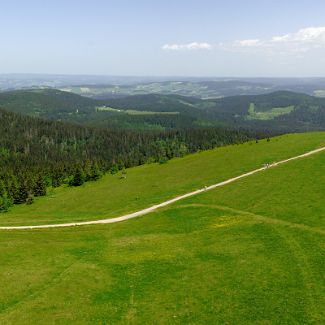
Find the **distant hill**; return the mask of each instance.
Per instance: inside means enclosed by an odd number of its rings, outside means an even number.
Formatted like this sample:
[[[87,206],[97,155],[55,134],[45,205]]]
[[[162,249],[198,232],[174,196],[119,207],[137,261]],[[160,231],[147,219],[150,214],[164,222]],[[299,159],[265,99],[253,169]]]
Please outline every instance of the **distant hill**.
[[[0,93],[0,108],[11,111],[53,120],[60,120],[95,126],[130,129],[159,129],[157,130],[206,126],[232,126],[259,129],[265,129],[283,132],[294,131],[321,130],[325,129],[325,98],[314,97],[305,94],[286,91],[279,91],[267,94],[257,95],[234,96],[214,99],[202,99],[177,95],[169,95],[155,94],[130,96],[100,100],[85,97],[71,93],[53,89],[23,90]]]
[[[64,92],[54,89],[35,89],[31,90],[20,90],[0,93],[0,107],[4,108],[13,112],[30,115],[51,118],[49,117],[58,118],[62,114],[74,113],[78,111],[83,113],[90,112],[96,105],[96,101],[88,98],[77,95],[72,93]]]
[[[171,95],[179,95],[206,99],[220,97],[247,95],[256,95],[268,93],[276,91],[288,91],[299,92],[317,96],[325,96],[325,78],[219,78],[171,77],[125,77],[103,76],[87,76],[23,74],[0,74],[0,92],[4,91],[33,88],[44,88],[49,87],[56,88],[92,98],[103,99],[117,98],[134,95],[152,94]]]
[[[77,85],[62,87],[61,89],[85,96],[100,99],[118,98],[127,96],[138,95],[158,94],[159,95],[178,95],[190,97],[195,97],[203,99],[236,95],[261,94],[275,90],[274,85],[264,82],[253,82],[241,80],[202,80],[198,81],[174,81],[154,82],[123,85],[92,85],[94,84],[75,86]]]
[[[136,82],[102,83],[82,83],[78,84],[74,83],[62,87],[61,89],[81,95],[93,98],[102,99],[118,98],[127,96],[155,94],[162,95],[177,95],[201,98],[206,99],[220,97],[250,95],[259,95],[277,91],[289,91],[305,93],[305,94],[325,97],[325,79],[321,78],[307,78],[303,79],[295,78],[208,78],[210,79],[195,78],[183,79],[175,80],[146,80]]]
[[[147,95],[131,96],[123,98],[107,100],[109,105],[123,109],[131,106],[135,109],[144,110],[178,111],[185,115],[190,116],[195,119],[198,124],[203,123],[209,124],[220,123],[244,127],[257,128],[264,128],[280,130],[302,130],[325,129],[325,99],[311,96],[305,94],[286,91],[277,91],[270,94],[228,97],[216,99],[203,100],[195,98],[176,95]]]
[[[311,96],[303,94],[286,91],[279,91],[274,93],[255,96],[240,96],[230,97],[209,101],[215,105],[207,110],[213,119],[219,119],[227,121],[231,124],[237,124],[255,127],[259,126],[274,129],[280,128],[294,130],[300,130],[325,129],[325,99]]]
[[[123,109],[127,109],[132,108],[136,110],[150,111],[161,112],[173,112],[188,113],[199,108],[204,105],[202,104],[205,102],[200,99],[192,97],[186,97],[178,95],[170,95],[152,94],[147,95],[137,95],[114,99],[105,100],[104,102],[113,107]]]
[[[53,89],[32,89],[30,90],[20,90],[0,93],[0,108],[13,112],[35,117],[40,117],[53,120],[59,120],[88,125],[116,128],[137,129],[160,129],[193,126],[193,119],[187,111],[191,110],[191,101],[201,102],[199,99],[192,99],[188,98],[182,103],[182,96],[169,96],[151,95],[128,97],[120,101],[116,100],[109,101],[92,99],[71,93]],[[164,114],[168,112],[173,113],[186,112],[186,114],[179,116],[175,114]]]
[[[199,79],[185,80],[154,81],[123,84],[92,84],[94,83],[65,86],[60,89],[93,98],[103,99],[117,98],[134,95],[158,94],[163,95],[179,95],[204,99],[233,96],[246,95],[257,95],[279,91],[285,91],[300,92],[311,95],[320,96],[325,96],[325,79],[321,78],[300,79],[290,78],[253,78],[233,79],[229,78],[221,79],[210,79],[204,80]]]

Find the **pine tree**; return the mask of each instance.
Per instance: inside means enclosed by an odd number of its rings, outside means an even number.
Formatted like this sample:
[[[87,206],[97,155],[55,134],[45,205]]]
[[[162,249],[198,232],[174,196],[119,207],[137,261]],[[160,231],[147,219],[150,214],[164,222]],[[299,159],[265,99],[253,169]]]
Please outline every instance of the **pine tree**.
[[[84,184],[86,176],[83,170],[79,165],[76,169],[75,173],[71,181],[70,180],[70,185],[73,186],[80,186]]]
[[[34,194],[36,197],[41,196],[45,196],[46,194],[46,185],[44,180],[42,176],[40,175],[39,175],[35,183],[34,188]]]
[[[17,204],[21,204],[26,203],[28,196],[29,198],[30,192],[28,188],[27,183],[26,181],[22,181],[21,183],[20,181],[20,188],[19,186],[18,196],[15,200],[16,205]]]
[[[84,163],[84,168],[83,168],[85,176],[85,181],[89,181],[92,180],[92,165],[90,160],[86,160],[85,165]]]
[[[110,173],[113,174],[114,174],[118,173],[119,169],[117,164],[114,163],[111,167],[110,169]]]
[[[9,175],[8,178],[8,185],[7,190],[8,194],[12,199],[13,203],[15,204],[19,203],[19,184],[17,178],[13,175]]]
[[[90,173],[91,175],[90,179],[95,181],[101,178],[102,176],[102,174],[100,170],[97,162],[94,162],[91,167]]]
[[[0,181],[0,213],[3,212],[7,212],[9,208],[12,204],[11,199],[9,198],[5,187],[3,181]]]

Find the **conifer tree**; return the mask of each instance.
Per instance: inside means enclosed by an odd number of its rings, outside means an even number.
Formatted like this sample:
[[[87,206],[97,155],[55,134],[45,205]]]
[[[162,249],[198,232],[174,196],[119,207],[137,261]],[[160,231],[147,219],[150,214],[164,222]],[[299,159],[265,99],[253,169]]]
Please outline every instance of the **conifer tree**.
[[[33,192],[36,197],[39,196],[45,196],[46,194],[46,185],[44,180],[42,176],[40,175],[39,175],[35,183]]]
[[[20,184],[17,198],[15,199],[15,203],[17,204],[21,204],[26,203],[28,196],[29,198],[30,192],[26,181],[21,181]]]
[[[97,162],[94,162],[91,167],[90,173],[91,175],[90,179],[95,181],[101,178],[102,176],[102,174],[100,170]]]
[[[84,184],[86,178],[85,174],[83,170],[80,166],[78,166],[72,179],[70,183],[71,186],[80,186]]]
[[[9,208],[12,204],[11,200],[8,196],[6,189],[2,180],[0,180],[0,213],[3,212],[7,212]]]

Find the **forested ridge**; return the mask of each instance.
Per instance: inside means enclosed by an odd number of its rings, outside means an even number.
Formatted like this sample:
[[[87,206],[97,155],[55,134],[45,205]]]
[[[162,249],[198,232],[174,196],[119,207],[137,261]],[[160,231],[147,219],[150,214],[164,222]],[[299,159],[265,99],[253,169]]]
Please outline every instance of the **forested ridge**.
[[[163,131],[145,131],[106,129],[87,127],[61,122],[49,121],[5,111],[0,109],[0,210],[5,211],[13,204],[32,203],[34,197],[46,195],[46,188],[50,186],[56,187],[66,183],[72,186],[82,185],[86,181],[97,180],[104,173],[108,172],[115,173],[126,168],[152,162],[164,163],[171,158],[228,144],[240,143],[255,138],[265,137],[267,133],[221,128],[186,128]]]
[[[132,96],[107,100],[108,104],[113,107],[124,109],[131,106],[141,110],[176,111],[180,112],[181,117],[185,116],[193,118],[192,125],[209,125],[214,126],[220,124],[231,126],[239,126],[252,129],[266,129],[281,133],[308,131],[321,130],[325,130],[325,99],[288,91],[279,91],[261,95],[237,96],[203,100],[196,98],[188,97],[184,97],[177,95],[158,95],[156,94]],[[255,106],[255,110],[259,113],[268,112],[275,108],[281,108],[292,107],[292,111],[279,116],[275,116],[265,120],[251,119],[249,109],[253,103]]]
[[[193,128],[204,126],[221,126],[242,127],[256,130],[265,129],[283,133],[287,132],[325,130],[325,99],[311,96],[304,94],[282,91],[261,95],[239,96],[203,100],[199,98],[187,97],[176,95],[165,95],[157,94],[129,96],[121,98],[113,98],[105,100],[98,100],[81,96],[75,94],[54,89],[33,89],[0,93],[0,108],[10,111],[36,117],[40,117],[56,121],[60,120],[89,126],[106,127],[118,129],[141,130],[164,130],[184,128],[188,127]],[[286,109],[290,109],[278,115],[272,115],[272,110]],[[250,109],[253,105],[257,115],[252,115]],[[265,118],[256,118],[263,113]],[[132,109],[132,114],[127,113]]]
[[[10,92],[0,94],[0,210],[5,211],[13,204],[32,203],[35,196],[46,195],[46,189],[51,186],[55,187],[65,184],[73,186],[81,185],[86,181],[97,180],[105,172],[116,173],[126,168],[152,162],[165,162],[175,157],[228,144],[239,143],[255,138],[265,137],[275,134],[297,131],[322,129],[325,125],[325,100],[302,94],[282,92],[257,96],[240,96],[217,99],[202,100],[198,98],[184,97],[176,95],[143,95],[100,101],[53,89],[36,89]],[[278,107],[290,110],[285,114],[272,117],[272,109]],[[250,107],[254,108],[255,115],[251,115]],[[177,114],[163,114],[162,112],[177,112]],[[125,113],[132,108],[132,114]]]

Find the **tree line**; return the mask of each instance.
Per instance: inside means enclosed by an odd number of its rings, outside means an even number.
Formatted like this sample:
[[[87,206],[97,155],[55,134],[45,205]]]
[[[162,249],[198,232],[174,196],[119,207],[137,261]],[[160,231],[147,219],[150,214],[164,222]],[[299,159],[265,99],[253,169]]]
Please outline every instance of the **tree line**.
[[[115,173],[126,168],[152,162],[164,162],[175,157],[180,157],[187,154],[229,144],[235,144],[244,142],[250,139],[265,137],[267,133],[261,132],[220,128],[188,128],[160,131],[145,131],[92,128],[67,123],[50,121],[9,112],[0,109],[0,211],[6,211],[14,204],[32,204],[35,197],[46,195],[47,187],[56,187],[66,184],[72,186],[79,186],[88,181],[97,181],[105,172]]]

